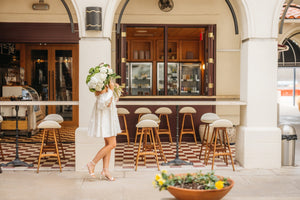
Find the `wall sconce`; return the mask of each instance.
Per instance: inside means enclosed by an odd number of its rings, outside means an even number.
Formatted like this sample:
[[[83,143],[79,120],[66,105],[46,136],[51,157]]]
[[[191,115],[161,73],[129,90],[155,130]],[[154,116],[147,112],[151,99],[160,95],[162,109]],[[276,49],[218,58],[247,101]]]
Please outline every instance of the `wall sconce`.
[[[86,30],[92,30],[101,31],[102,29],[102,8],[100,7],[86,7]]]
[[[203,70],[205,70],[205,64],[203,64],[202,67]]]

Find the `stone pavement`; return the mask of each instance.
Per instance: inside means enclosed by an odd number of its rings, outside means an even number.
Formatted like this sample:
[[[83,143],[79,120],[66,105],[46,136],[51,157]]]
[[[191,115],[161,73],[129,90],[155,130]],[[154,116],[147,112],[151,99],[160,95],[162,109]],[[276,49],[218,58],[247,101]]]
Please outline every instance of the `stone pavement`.
[[[152,169],[148,170],[144,169],[136,172],[132,170],[127,170],[113,171],[112,173],[117,180],[112,182],[101,180],[98,173],[96,179],[90,178],[88,174],[83,172],[74,172],[66,171],[61,173],[54,171],[41,172],[38,174],[34,171],[5,170],[0,176],[0,200],[41,200],[39,199],[47,200],[154,200],[158,199],[165,200],[172,200],[176,199],[166,191],[159,192],[158,189],[153,189],[152,183],[155,175],[159,171]],[[300,200],[300,167],[283,167],[280,169],[267,170],[259,169],[239,169],[234,172],[229,169],[217,169],[216,174],[232,178],[235,182],[234,187],[224,199],[225,200]],[[187,167],[179,169],[174,169],[170,168],[169,172],[175,173],[196,172],[195,168]],[[207,173],[207,169],[202,171]]]

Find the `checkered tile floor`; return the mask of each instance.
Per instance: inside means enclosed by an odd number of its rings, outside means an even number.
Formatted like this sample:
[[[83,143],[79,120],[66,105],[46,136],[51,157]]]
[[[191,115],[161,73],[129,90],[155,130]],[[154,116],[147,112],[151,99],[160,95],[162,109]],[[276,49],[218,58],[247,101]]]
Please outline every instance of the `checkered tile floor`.
[[[77,127],[78,126],[62,126],[61,130],[60,128],[61,139],[63,143],[74,143],[75,141],[75,131]],[[42,139],[42,130],[40,130],[40,131],[29,138],[30,137],[24,136],[20,136],[19,139],[19,143],[40,143]],[[5,143],[15,143],[15,136],[6,134],[2,138],[2,142]],[[3,132],[5,132],[4,130]]]
[[[118,143],[115,152],[115,168],[120,169],[134,169],[135,165],[135,160],[138,149],[138,145],[133,146],[132,142],[131,145],[127,145],[127,143]],[[202,154],[202,159],[199,160],[200,147],[200,143],[196,144],[192,142],[182,142],[181,147],[179,147],[179,159],[189,162],[191,162],[194,164],[188,166],[194,167],[205,168],[210,169],[212,162],[212,155],[208,162],[208,165],[206,166],[203,161],[203,153]],[[167,160],[167,162],[171,161],[175,159],[176,153],[176,144],[170,145],[170,142],[162,142],[162,147]],[[156,162],[154,156],[147,156],[147,161],[145,166],[143,161],[140,161],[138,165],[138,169],[157,168]],[[224,169],[225,168],[232,169],[231,161],[228,156],[228,167],[223,160],[223,156],[215,159],[215,164],[214,168],[216,169],[220,168]],[[235,160],[235,146],[231,144],[231,149],[233,156],[233,160]],[[181,165],[179,166],[169,166],[172,168],[181,168],[185,165]],[[159,160],[159,164],[163,162],[163,160]],[[235,162],[235,167],[237,164]]]
[[[37,168],[39,153],[41,144],[35,143],[37,144],[29,143],[20,143],[19,146],[19,159],[29,164],[33,164],[34,166],[30,168],[24,167],[18,167],[18,169],[29,169],[36,170]],[[64,160],[61,155],[61,161],[62,169],[65,170],[75,170],[75,144],[73,143],[66,143],[64,144],[63,144],[65,156]],[[15,144],[11,143],[2,143],[2,147],[4,156],[4,161],[0,159],[0,163],[7,163],[12,161],[15,160],[16,152],[16,148]],[[56,157],[46,157],[41,159],[41,162],[40,171],[47,170],[59,170],[59,166]],[[15,168],[11,165],[2,168],[5,170],[6,169],[13,169]]]

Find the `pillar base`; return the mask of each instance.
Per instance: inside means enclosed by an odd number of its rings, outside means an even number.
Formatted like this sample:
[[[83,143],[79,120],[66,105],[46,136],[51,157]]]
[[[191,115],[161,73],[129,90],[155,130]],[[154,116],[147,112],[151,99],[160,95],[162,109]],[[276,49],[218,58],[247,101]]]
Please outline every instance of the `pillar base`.
[[[275,127],[249,127],[239,126],[236,141],[236,159],[242,167],[250,169],[253,168],[262,168],[266,169],[281,168],[281,132],[279,128]]]
[[[105,144],[104,139],[102,138],[92,137],[88,136],[88,128],[87,128],[80,127],[76,129],[75,136],[75,161],[76,159],[75,166],[75,170],[78,171],[88,171],[86,165],[89,161],[93,159],[96,154]],[[110,163],[108,168],[113,169],[114,168],[114,164],[115,152],[116,151],[112,150],[111,155]],[[96,174],[102,170],[103,166],[102,160],[100,160],[97,164],[95,170]]]

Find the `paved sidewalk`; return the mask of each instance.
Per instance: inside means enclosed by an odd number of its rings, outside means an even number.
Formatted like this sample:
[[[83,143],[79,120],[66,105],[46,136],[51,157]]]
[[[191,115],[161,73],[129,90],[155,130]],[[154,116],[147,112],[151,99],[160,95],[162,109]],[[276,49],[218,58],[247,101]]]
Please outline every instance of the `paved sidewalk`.
[[[96,179],[92,179],[85,172],[74,172],[66,171],[62,173],[55,171],[40,172],[38,175],[35,171],[18,171],[7,170],[0,174],[0,200],[41,200],[39,199],[47,200],[154,200],[158,199],[165,200],[175,200],[167,191],[160,192],[151,185],[155,175],[158,171],[154,169],[148,170],[144,169],[136,172],[132,170],[128,171],[116,171],[112,172],[117,181],[112,182],[99,179],[99,172]],[[235,172],[229,169],[217,169],[216,174],[231,178],[235,181],[235,185],[228,195],[223,200],[270,200],[300,200],[300,167],[284,167],[280,169],[272,170],[252,169],[254,170],[239,169]],[[169,172],[175,173],[192,172],[198,171],[193,168],[170,169]],[[203,172],[208,172],[206,168]]]

